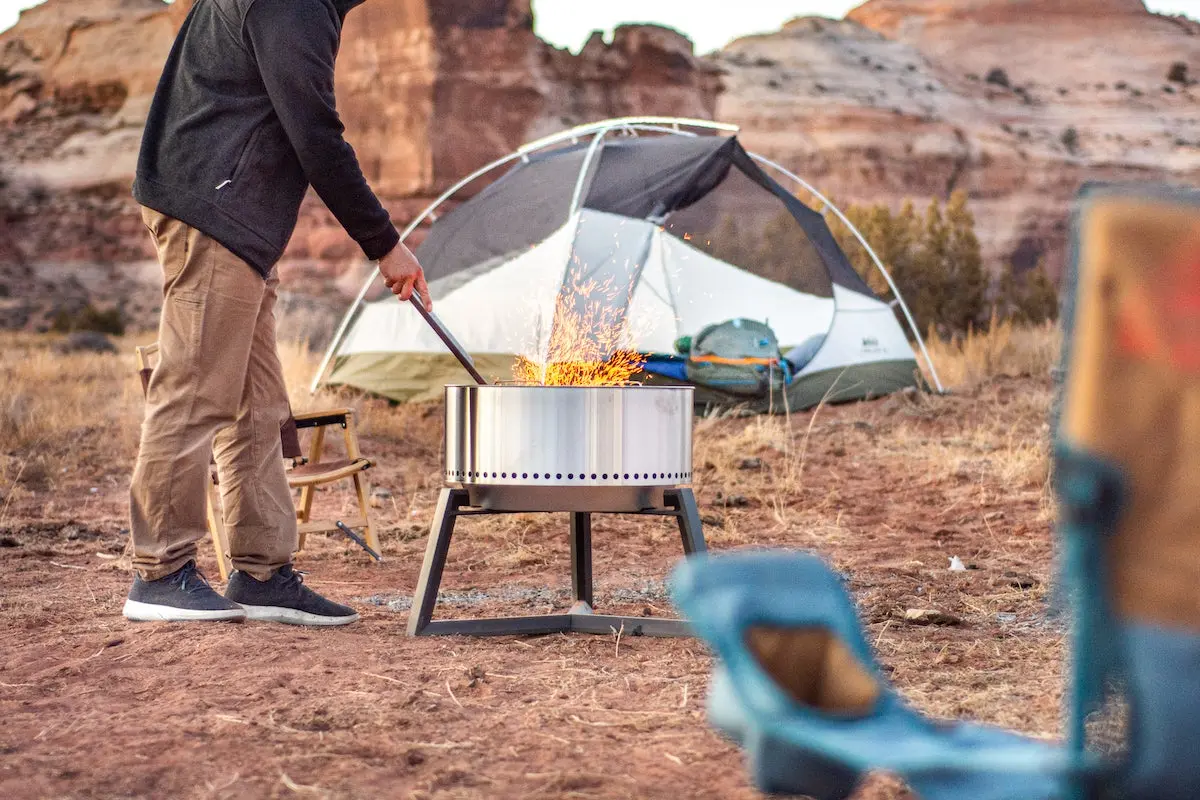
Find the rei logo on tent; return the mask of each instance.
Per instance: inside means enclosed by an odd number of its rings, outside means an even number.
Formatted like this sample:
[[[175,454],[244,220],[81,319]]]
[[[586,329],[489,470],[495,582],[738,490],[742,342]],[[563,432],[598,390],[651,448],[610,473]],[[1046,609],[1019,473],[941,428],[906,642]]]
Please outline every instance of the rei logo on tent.
[[[880,345],[879,339],[875,337],[864,337],[862,340],[862,346],[863,352],[874,353],[881,352],[883,348]]]

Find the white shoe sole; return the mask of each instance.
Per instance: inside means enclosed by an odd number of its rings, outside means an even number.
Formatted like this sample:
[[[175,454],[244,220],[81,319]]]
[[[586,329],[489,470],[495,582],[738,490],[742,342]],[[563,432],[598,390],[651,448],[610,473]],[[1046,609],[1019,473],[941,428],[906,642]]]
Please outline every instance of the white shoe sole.
[[[294,625],[311,626],[338,626],[350,624],[361,619],[357,613],[347,616],[334,617],[324,616],[285,607],[259,606],[242,604],[247,619],[251,620],[268,621]]]
[[[243,609],[211,610],[184,609],[126,599],[123,609],[123,616],[132,621],[160,621],[175,622],[198,621],[243,621],[248,617]]]

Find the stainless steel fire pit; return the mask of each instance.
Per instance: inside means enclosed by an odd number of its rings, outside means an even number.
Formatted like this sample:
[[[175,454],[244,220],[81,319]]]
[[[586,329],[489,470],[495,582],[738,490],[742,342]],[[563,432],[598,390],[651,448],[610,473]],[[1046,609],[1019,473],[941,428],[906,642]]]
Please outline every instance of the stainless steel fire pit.
[[[510,385],[488,386],[446,386],[445,483],[467,489],[472,505],[491,510],[518,511],[636,511],[663,506],[663,488],[691,483],[693,388],[622,386],[567,387]]]
[[[697,507],[691,490],[693,395],[692,387],[471,385],[445,387],[445,482],[433,523],[408,625],[409,635],[440,634],[483,635],[579,631],[604,634],[623,629],[627,635],[682,635],[690,632],[681,620],[594,614],[591,547],[591,514],[615,513],[673,517],[678,525],[685,555],[705,549]],[[570,544],[575,605],[565,614],[483,619],[431,620],[456,518],[517,512],[570,512]]]

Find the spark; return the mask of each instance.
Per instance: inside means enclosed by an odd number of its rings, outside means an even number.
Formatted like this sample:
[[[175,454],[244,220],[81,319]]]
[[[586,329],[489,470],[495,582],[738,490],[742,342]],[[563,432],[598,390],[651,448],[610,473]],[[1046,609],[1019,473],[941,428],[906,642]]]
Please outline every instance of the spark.
[[[624,314],[629,287],[614,286],[611,279],[602,283],[590,278],[584,282],[574,281],[560,292],[556,301],[550,338],[544,358],[520,355],[512,368],[514,377],[518,383],[554,386],[595,386],[628,384],[641,370],[643,363],[641,356],[629,346],[630,337]]]

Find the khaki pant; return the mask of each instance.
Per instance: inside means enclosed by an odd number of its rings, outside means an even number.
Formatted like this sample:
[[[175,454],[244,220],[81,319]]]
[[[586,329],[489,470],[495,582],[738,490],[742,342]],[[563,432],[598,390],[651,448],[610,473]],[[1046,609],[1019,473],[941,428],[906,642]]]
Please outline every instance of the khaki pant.
[[[159,360],[150,379],[140,446],[131,486],[131,530],[135,567],[146,581],[164,577],[195,557],[198,541],[206,535],[206,486],[215,454],[233,567],[263,581],[292,558],[297,536],[295,509],[283,465],[279,426],[291,415],[277,347],[274,309],[278,279],[274,274],[265,281],[253,268],[212,239],[181,222],[145,208],[142,216],[154,239],[164,274],[164,293],[159,334]]]

